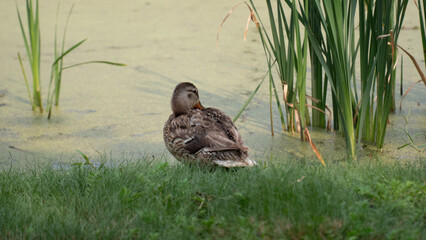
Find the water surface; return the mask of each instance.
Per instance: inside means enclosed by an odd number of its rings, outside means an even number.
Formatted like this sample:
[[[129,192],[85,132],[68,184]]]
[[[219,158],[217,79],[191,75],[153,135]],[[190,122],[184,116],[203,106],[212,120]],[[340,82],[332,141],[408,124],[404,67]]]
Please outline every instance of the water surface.
[[[241,5],[227,21],[222,30],[220,38],[220,47],[216,49],[216,35],[219,24],[235,3],[228,1],[167,1],[163,0],[149,1],[130,0],[125,3],[109,0],[76,1],[67,34],[67,47],[83,39],[89,38],[84,44],[64,60],[66,65],[89,60],[107,60],[126,63],[128,67],[116,67],[104,65],[88,65],[64,71],[59,108],[54,109],[52,118],[49,122],[45,116],[31,111],[24,82],[16,53],[26,54],[19,27],[14,1],[0,1],[0,8],[0,116],[0,164],[23,163],[46,160],[54,162],[69,162],[82,161],[75,149],[81,150],[93,159],[103,156],[138,158],[145,155],[166,156],[172,159],[163,144],[162,133],[163,125],[171,112],[169,102],[174,86],[181,81],[191,81],[198,87],[203,105],[218,107],[233,117],[267,71],[267,67],[257,32],[253,24],[249,28],[247,40],[242,40],[249,11]],[[269,155],[284,155],[289,157],[314,159],[315,155],[307,143],[301,143],[297,136],[282,132],[274,105],[274,138],[270,131],[268,85],[264,84],[240,119],[236,123],[252,153],[254,159],[262,160]],[[42,79],[43,101],[47,96],[47,87],[53,55],[53,42],[57,1],[40,1],[42,45]],[[408,148],[396,150],[406,142],[404,135],[395,130],[404,128],[403,112],[398,112],[391,116],[384,148],[380,157],[398,160],[424,157],[424,153],[418,153]],[[405,114],[411,108],[408,129],[412,133],[426,133],[425,87],[419,83],[404,100]],[[310,133],[326,161],[343,159],[345,155],[344,141],[338,133],[330,133],[320,129],[312,129]],[[400,38],[400,45],[404,46],[419,60],[423,58],[416,9],[411,1]],[[404,62],[405,89],[420,78],[406,56]],[[71,2],[61,2],[59,27],[61,33]],[[263,1],[258,1],[258,11],[266,13]],[[364,156],[375,155],[376,151],[362,150]],[[18,7],[23,13],[25,1],[19,1]],[[415,141],[422,145],[426,142],[425,138],[419,137]],[[26,72],[30,75],[30,69],[26,63]]]

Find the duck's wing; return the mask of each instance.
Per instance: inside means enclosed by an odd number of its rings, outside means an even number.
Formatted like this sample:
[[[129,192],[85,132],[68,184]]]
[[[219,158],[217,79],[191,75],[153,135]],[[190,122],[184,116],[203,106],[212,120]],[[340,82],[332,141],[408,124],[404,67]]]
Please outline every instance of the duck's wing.
[[[181,156],[194,153],[203,147],[197,141],[193,141],[196,133],[191,125],[191,116],[187,115],[181,115],[175,118],[172,113],[169,119],[166,123],[164,129],[164,139],[166,146],[173,155],[177,154],[177,155]],[[203,129],[199,129],[198,131],[203,131]]]
[[[165,129],[165,141],[170,144],[169,149],[173,149],[174,151],[182,154],[187,153],[193,154],[202,149],[206,151],[220,151],[241,150],[239,149],[249,150],[243,144],[241,136],[230,118],[221,111],[214,108],[206,108],[202,110],[195,109],[190,111],[188,115],[182,115],[174,118],[171,116]]]
[[[211,149],[215,149],[216,151],[223,150],[228,150],[246,148],[243,145],[242,137],[241,136],[230,117],[220,110],[215,108],[206,108],[197,113],[201,116],[193,117],[193,122],[197,125],[202,126],[206,130],[206,134],[203,137],[203,141],[205,142],[205,146]]]

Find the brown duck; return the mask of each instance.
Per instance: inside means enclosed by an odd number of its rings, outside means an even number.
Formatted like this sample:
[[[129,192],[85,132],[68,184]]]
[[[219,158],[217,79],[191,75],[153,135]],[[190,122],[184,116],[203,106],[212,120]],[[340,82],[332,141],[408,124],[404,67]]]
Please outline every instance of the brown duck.
[[[215,108],[204,108],[200,102],[197,88],[191,83],[184,82],[177,85],[174,90],[171,102],[172,113],[164,126],[163,133],[165,145],[172,155],[178,160],[187,163],[203,165],[213,165],[225,167],[240,167],[256,165],[256,162],[250,159],[248,155],[249,148],[243,145],[241,136],[230,117],[220,110]]]

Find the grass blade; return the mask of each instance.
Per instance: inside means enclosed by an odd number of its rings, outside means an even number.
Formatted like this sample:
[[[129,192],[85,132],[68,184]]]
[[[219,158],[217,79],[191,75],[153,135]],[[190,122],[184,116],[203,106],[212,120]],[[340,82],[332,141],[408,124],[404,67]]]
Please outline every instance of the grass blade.
[[[58,106],[59,104],[59,98],[61,86],[62,77],[63,63],[63,59],[61,59],[59,63],[59,66],[57,66],[55,76],[55,106]],[[69,20],[74,7],[74,2],[71,7],[66,20],[63,34],[62,43],[61,54],[64,54],[66,35],[68,27]],[[55,58],[57,57],[55,53]],[[55,37],[56,39],[56,34]]]
[[[32,58],[30,50],[28,43],[27,37],[25,33],[25,30],[23,26],[20,13],[18,7],[16,6],[18,17],[19,22],[21,31],[24,41],[25,47],[26,47],[27,55],[30,61],[32,60]],[[15,3],[17,4],[16,1]]]
[[[410,53],[403,48],[401,46],[397,45],[400,49],[404,51],[404,53],[405,53],[409,56],[416,68],[416,69],[418,72],[425,86],[426,86],[426,77],[423,73],[423,72],[415,59]]]
[[[117,66],[127,66],[127,65],[123,63],[119,63],[107,61],[94,60],[96,61],[88,61],[80,63],[75,64],[68,66],[63,67],[62,70],[68,69],[71,68],[82,65],[95,63],[106,64]]]
[[[88,39],[85,39],[81,41],[74,45],[68,49],[57,58],[55,60],[52,64],[52,66],[53,66],[59,62],[64,57],[69,53],[78,47],[86,41]]]
[[[269,74],[270,71],[268,70],[265,74],[264,76],[255,89],[250,96],[243,105],[238,112],[234,117],[233,120],[233,122],[236,122],[242,113],[247,107],[249,103],[250,103],[254,96],[258,91],[260,87],[266,78]]]

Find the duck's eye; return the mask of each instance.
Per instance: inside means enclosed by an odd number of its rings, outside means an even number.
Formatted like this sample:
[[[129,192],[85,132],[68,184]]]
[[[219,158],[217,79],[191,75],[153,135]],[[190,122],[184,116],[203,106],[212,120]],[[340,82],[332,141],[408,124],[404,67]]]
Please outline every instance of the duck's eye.
[[[197,97],[198,95],[198,94],[197,90],[193,89],[189,89],[188,92],[188,97],[191,98],[194,93]]]

